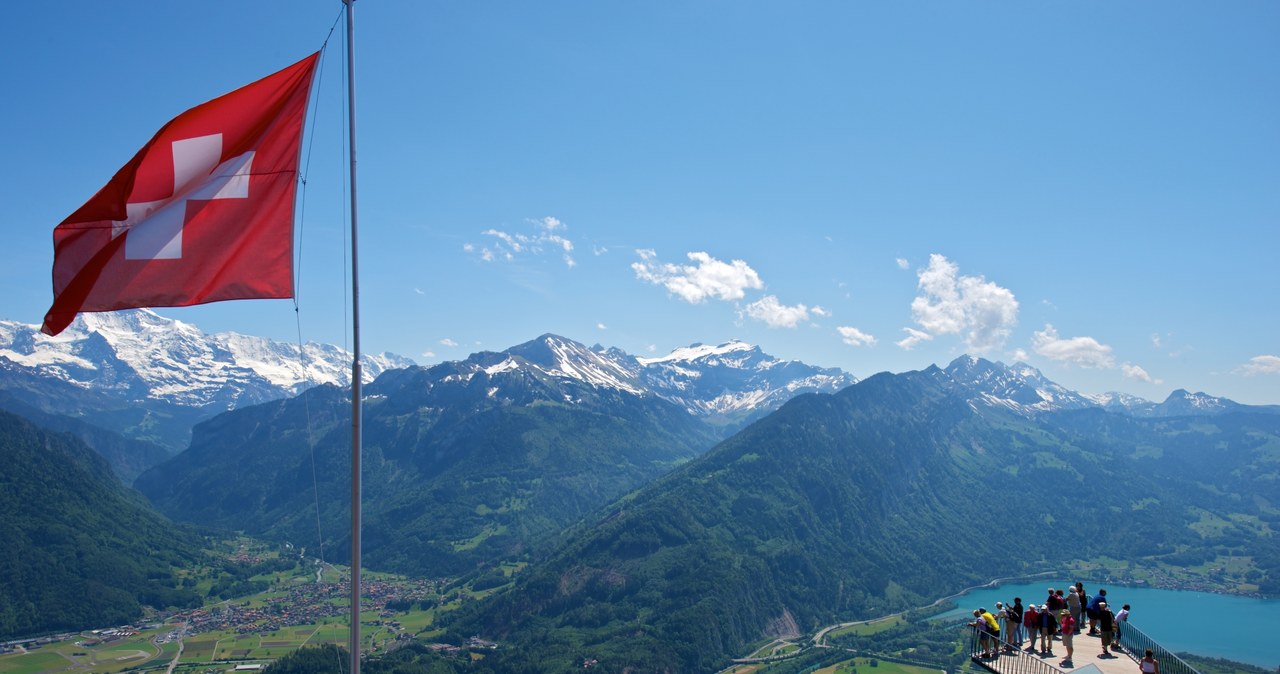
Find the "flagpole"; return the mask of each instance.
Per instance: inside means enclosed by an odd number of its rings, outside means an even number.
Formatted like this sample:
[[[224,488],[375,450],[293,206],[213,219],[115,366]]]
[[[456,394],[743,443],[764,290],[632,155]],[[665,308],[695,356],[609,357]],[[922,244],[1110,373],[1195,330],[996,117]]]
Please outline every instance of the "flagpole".
[[[354,0],[343,0],[346,10],[347,48],[348,119],[351,238],[352,309],[353,342],[352,391],[352,451],[351,500],[351,564],[350,653],[351,661],[350,674],[360,674],[361,547],[361,499],[362,483],[361,464],[362,442],[362,378],[360,332],[357,210],[356,171],[356,130],[354,68]]]

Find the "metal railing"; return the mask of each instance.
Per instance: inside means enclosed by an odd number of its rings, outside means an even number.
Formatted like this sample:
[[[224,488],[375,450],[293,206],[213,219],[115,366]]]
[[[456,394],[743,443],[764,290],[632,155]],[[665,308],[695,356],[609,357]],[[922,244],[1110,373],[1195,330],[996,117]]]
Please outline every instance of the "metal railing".
[[[976,628],[970,627],[969,654],[972,662],[998,674],[1064,674],[1062,670],[1006,641],[1004,633],[999,637],[986,636]],[[983,657],[983,636],[995,642],[995,651],[999,654],[994,657]],[[989,643],[987,651],[991,650]]]
[[[1155,658],[1159,661],[1161,674],[1200,674],[1196,669],[1176,656],[1140,630],[1133,626],[1132,622],[1125,621],[1115,623],[1119,629],[1118,640],[1121,646],[1136,660],[1141,660],[1147,649],[1152,650]]]
[[[987,670],[1001,674],[1064,674],[1062,670],[1031,653],[1027,653],[1005,640],[1003,630],[1000,638],[986,635],[976,628],[969,626],[969,656],[971,661]],[[1201,674],[1196,669],[1169,651],[1129,622],[1117,623],[1119,628],[1116,639],[1127,655],[1135,661],[1141,660],[1147,649],[1152,650],[1154,656],[1160,663],[1161,674]],[[984,657],[984,652],[989,653],[994,649],[999,654],[994,657]]]

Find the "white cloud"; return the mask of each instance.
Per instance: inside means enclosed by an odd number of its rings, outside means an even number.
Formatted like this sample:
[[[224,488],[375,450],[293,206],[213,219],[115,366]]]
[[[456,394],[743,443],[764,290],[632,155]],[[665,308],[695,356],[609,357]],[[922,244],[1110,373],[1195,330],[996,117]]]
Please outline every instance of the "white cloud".
[[[496,237],[512,251],[518,253],[523,251],[524,247],[524,242],[529,240],[527,236],[520,234],[514,235],[501,231],[493,229],[488,229],[481,233],[485,235]]]
[[[909,269],[910,264],[908,260],[899,256],[895,261],[898,267],[903,270]]]
[[[1249,363],[1243,365],[1237,368],[1236,372],[1245,376],[1263,375],[1272,374],[1280,374],[1280,356],[1272,355],[1260,355],[1251,358]]]
[[[1121,365],[1121,370],[1124,377],[1158,385],[1163,383],[1162,380],[1152,378],[1141,366],[1125,363]]]
[[[606,325],[601,322],[596,324],[596,326],[598,330],[606,330],[608,329]]]
[[[421,295],[425,295],[425,291],[420,288],[415,287],[413,290],[415,294]]]
[[[1046,324],[1045,330],[1033,333],[1033,350],[1040,355],[1055,361],[1078,365],[1087,368],[1115,368],[1115,363],[1111,353],[1113,348],[1102,344],[1092,337],[1060,338],[1055,328],[1050,324]]]
[[[649,344],[646,348],[648,352],[653,353],[657,351],[657,347],[656,344]]]
[[[638,279],[656,285],[662,285],[671,293],[692,304],[702,303],[709,298],[730,301],[742,299],[747,289],[762,289],[763,284],[758,274],[743,260],[734,260],[728,263],[715,259],[705,252],[687,252],[688,258],[696,264],[680,265],[658,262],[653,249],[640,249],[635,251],[642,261],[630,265]]]
[[[593,246],[593,255],[600,256],[608,253],[608,248],[603,246]]]
[[[904,327],[903,330],[908,333],[907,337],[895,343],[898,346],[906,350],[911,350],[917,345],[923,342],[932,340],[933,336],[928,333],[913,329],[914,328]]]
[[[1024,349],[1018,348],[1013,351],[1010,355],[1011,360],[1016,363],[1021,362],[1026,363],[1029,359],[1029,354]]]
[[[811,312],[816,316],[821,317],[828,317],[833,316],[831,312],[819,306],[815,306],[811,308]]]
[[[745,309],[746,315],[756,320],[764,322],[770,327],[795,328],[799,323],[808,321],[810,310],[803,304],[791,306],[783,305],[775,295],[767,295],[761,299],[747,305]]]
[[[435,358],[436,356],[435,352],[429,351],[426,351],[422,352],[421,356],[425,358]]]
[[[453,340],[449,338],[441,339],[439,343],[444,346],[451,348],[457,347],[458,343]]]
[[[495,239],[490,246],[482,246],[479,250],[479,258],[487,263],[496,260],[514,261],[517,256],[537,256],[552,251],[561,251],[564,263],[572,269],[577,264],[571,254],[574,249],[573,242],[558,232],[566,230],[567,226],[555,217],[548,216],[541,218],[524,221],[533,227],[533,233],[509,232],[491,228],[480,233]],[[476,245],[468,243],[463,245],[463,250],[468,253],[476,253]]]
[[[968,350],[982,353],[1001,347],[1010,334],[1016,322],[1019,305],[1012,292],[978,276],[958,276],[958,266],[939,254],[932,254],[928,267],[918,272],[920,294],[912,302],[912,317],[930,337],[948,334],[963,334]],[[923,340],[913,334],[903,341],[910,344],[902,348],[909,348]]]
[[[871,346],[876,344],[876,338],[854,327],[848,326],[841,326],[836,328],[840,334],[844,343],[851,346]]]

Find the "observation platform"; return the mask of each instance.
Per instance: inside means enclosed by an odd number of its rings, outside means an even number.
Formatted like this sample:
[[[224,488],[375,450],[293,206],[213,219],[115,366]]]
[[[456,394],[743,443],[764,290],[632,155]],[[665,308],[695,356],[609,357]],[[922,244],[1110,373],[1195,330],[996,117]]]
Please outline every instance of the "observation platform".
[[[1052,644],[1053,655],[1024,650],[1029,642],[1024,641],[1024,648],[1001,652],[997,657],[984,658],[977,633],[972,636],[970,650],[971,662],[996,674],[1133,674],[1138,671],[1138,663],[1150,648],[1159,662],[1161,674],[1199,674],[1199,672],[1157,643],[1130,622],[1125,622],[1120,630],[1118,648],[1113,641],[1112,652],[1103,655],[1101,637],[1081,633],[1074,636],[1072,662],[1063,664],[1067,649],[1056,635]]]

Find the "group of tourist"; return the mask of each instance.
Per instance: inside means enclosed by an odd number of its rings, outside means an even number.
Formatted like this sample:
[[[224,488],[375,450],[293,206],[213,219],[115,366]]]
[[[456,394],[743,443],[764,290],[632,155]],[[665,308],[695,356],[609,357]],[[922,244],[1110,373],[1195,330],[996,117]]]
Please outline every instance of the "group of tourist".
[[[1053,657],[1053,640],[1059,639],[1066,653],[1061,665],[1071,665],[1074,652],[1074,636],[1082,630],[1087,620],[1088,636],[1099,636],[1103,658],[1114,657],[1113,652],[1121,650],[1119,638],[1122,627],[1127,622],[1130,607],[1127,603],[1116,613],[1106,599],[1106,589],[1100,589],[1094,597],[1087,594],[1082,583],[1078,582],[1074,586],[1063,589],[1048,588],[1048,595],[1042,603],[1024,606],[1020,597],[1016,597],[1011,605],[996,601],[994,614],[985,608],[974,609],[975,620],[969,624],[977,631],[983,658],[996,658],[1002,650],[1007,654],[1022,648],[1024,641],[1029,641],[1026,652],[1039,654],[1043,657]],[[1149,651],[1142,664],[1142,672],[1159,672],[1158,663]]]

